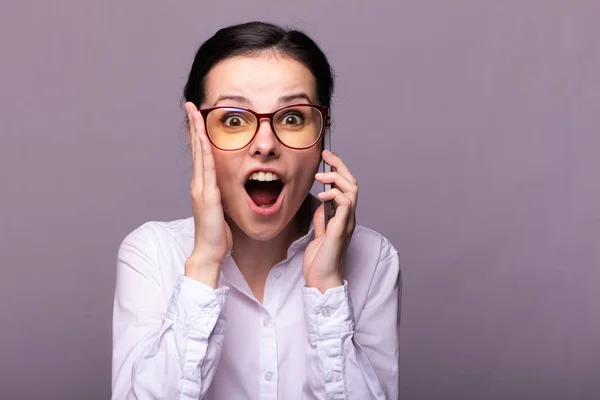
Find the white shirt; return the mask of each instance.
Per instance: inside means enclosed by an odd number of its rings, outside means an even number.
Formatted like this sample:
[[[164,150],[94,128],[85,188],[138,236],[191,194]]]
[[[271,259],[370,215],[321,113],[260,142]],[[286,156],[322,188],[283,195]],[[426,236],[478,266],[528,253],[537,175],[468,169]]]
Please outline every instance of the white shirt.
[[[302,399],[398,399],[398,363],[399,359],[398,328],[401,284],[398,253],[386,238],[371,230],[357,225],[344,260],[344,285],[321,293],[315,288],[306,287],[301,268],[304,249],[314,236],[313,228],[289,247],[286,259],[274,266],[267,276],[262,305],[254,296],[230,254],[224,258],[218,289],[214,289],[183,275],[185,262],[194,248],[194,220],[190,218],[168,222],[148,222],[131,232],[119,246],[113,321],[112,399],[203,399],[207,400]]]

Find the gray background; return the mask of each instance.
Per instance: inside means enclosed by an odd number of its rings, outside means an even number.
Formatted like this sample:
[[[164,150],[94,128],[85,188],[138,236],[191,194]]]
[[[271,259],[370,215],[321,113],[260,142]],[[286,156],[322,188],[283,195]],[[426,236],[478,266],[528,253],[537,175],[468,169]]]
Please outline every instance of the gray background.
[[[600,189],[599,170],[600,126],[600,1],[348,1],[139,1],[22,1],[2,2],[0,13],[0,224],[0,397],[8,399],[108,399],[110,391],[111,315],[117,247],[126,234],[147,220],[169,220],[191,216],[189,201],[190,159],[185,148],[184,114],[178,102],[197,46],[223,25],[255,19],[291,24],[314,36],[328,54],[338,76],[334,107],[333,145],[360,181],[359,222],[388,236],[401,252],[404,278],[401,367],[403,399],[600,399]]]

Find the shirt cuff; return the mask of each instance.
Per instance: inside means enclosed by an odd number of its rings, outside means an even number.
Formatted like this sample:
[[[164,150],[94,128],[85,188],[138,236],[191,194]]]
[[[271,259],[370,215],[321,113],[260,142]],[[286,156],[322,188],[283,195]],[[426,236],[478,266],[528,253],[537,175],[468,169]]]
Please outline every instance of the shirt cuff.
[[[215,289],[205,284],[180,274],[177,280],[168,306],[167,317],[168,318],[181,324],[192,330],[196,330],[208,336],[213,329],[220,315],[225,312],[229,288],[225,286]],[[224,324],[218,324],[217,328],[222,328]]]
[[[303,287],[304,309],[305,317],[307,324],[307,331],[310,343],[314,345],[317,341],[321,341],[329,339],[338,339],[354,332],[354,326],[353,311],[348,291],[347,281],[345,279],[342,286],[327,289],[324,294],[314,287]]]

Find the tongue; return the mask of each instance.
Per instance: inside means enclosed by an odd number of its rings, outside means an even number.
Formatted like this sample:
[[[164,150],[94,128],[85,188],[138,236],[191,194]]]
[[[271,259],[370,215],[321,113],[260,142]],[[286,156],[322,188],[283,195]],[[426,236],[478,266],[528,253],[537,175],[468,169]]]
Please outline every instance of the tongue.
[[[274,203],[279,195],[279,191],[275,185],[263,184],[253,185],[247,188],[248,193],[253,201],[257,206],[270,205]]]

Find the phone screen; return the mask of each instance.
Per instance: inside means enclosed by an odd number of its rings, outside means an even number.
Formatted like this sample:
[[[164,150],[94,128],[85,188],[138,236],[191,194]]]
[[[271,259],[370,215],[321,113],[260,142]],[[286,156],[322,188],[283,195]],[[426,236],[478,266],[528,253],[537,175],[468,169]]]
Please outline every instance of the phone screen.
[[[334,215],[333,201],[324,201],[324,210],[325,226],[327,226],[328,222]],[[331,141],[330,132],[327,128],[324,133],[324,149],[331,152]],[[331,166],[326,163],[326,162],[322,160],[323,166],[323,172],[327,173],[331,171]],[[330,190],[332,185],[328,183],[324,183],[324,191]]]

